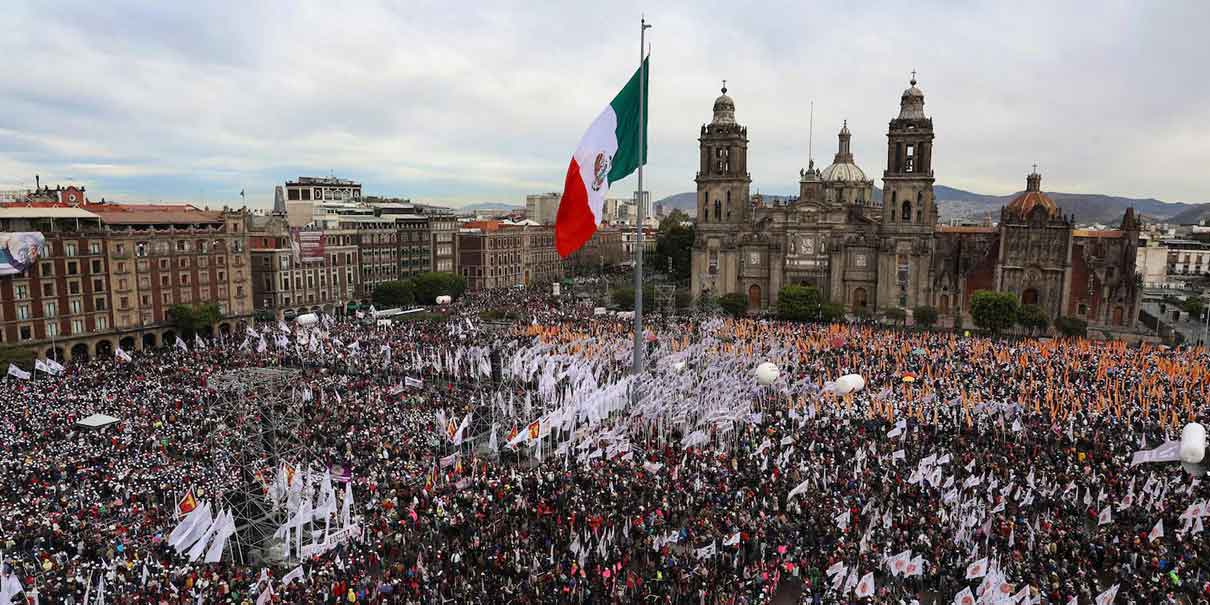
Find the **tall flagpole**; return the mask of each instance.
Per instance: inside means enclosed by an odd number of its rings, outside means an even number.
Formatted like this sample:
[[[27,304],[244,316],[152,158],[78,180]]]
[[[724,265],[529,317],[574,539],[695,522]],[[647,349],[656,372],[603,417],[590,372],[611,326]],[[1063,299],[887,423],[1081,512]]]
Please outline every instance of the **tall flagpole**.
[[[635,262],[634,342],[633,361],[633,370],[636,375],[642,373],[644,353],[642,313],[643,289],[642,267],[643,263],[643,224],[645,217],[643,179],[643,166],[645,162],[644,137],[647,117],[645,110],[646,81],[645,64],[645,31],[652,26],[645,23],[645,18],[641,18],[640,43],[639,109],[640,113],[638,140],[639,144],[638,154],[639,158],[637,173]]]

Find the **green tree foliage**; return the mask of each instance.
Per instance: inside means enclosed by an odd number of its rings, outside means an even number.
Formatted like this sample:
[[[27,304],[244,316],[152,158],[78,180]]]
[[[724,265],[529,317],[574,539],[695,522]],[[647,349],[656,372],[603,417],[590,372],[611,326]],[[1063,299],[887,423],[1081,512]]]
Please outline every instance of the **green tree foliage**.
[[[824,322],[831,323],[842,321],[845,317],[846,312],[844,306],[837,303],[825,303],[820,306],[820,312],[821,318]]]
[[[222,313],[217,304],[196,304],[190,305],[178,304],[170,307],[169,312],[179,332],[185,335],[190,336],[198,332],[201,328],[214,325],[222,319]]]
[[[1019,306],[1019,302],[1013,294],[1009,293],[980,290],[973,294],[970,305],[972,318],[976,326],[994,333],[998,333],[1010,327],[1016,322]]]
[[[1061,317],[1055,320],[1055,328],[1061,334],[1068,337],[1087,337],[1087,321],[1074,317]]]
[[[622,286],[611,291],[611,297],[612,303],[625,311],[633,310],[634,305],[635,289],[631,286]],[[644,309],[648,309],[652,308],[655,299],[654,288],[650,285],[646,285],[643,290]]]
[[[892,307],[883,311],[884,318],[891,321],[895,324],[901,324],[905,322],[906,318],[906,312],[902,308]]]
[[[1022,305],[1018,311],[1016,320],[1017,324],[1024,328],[1031,334],[1045,330],[1049,324],[1048,318],[1045,312],[1039,305]]]
[[[1192,317],[1200,317],[1205,307],[1204,301],[1200,297],[1192,296],[1181,303],[1181,308]]]
[[[466,288],[465,278],[454,274],[442,272],[426,272],[412,278],[412,291],[417,303],[429,305],[435,304],[438,296],[447,295],[454,299],[459,298],[464,292]]]
[[[733,317],[742,317],[746,314],[748,305],[747,297],[740,293],[731,293],[723,296],[718,299],[718,303],[725,312]]]
[[[650,259],[645,259],[645,266],[655,271],[667,272],[669,267],[669,261],[671,257],[671,269],[670,279],[679,283],[687,283],[690,277],[692,254],[692,247],[695,236],[694,226],[682,226],[678,223],[670,223],[667,217],[662,223],[657,239],[655,250]],[[667,229],[663,229],[665,225],[669,225]]]
[[[807,321],[819,319],[822,300],[819,292],[816,288],[809,286],[789,285],[782,288],[778,293],[777,310],[780,319],[795,321]]]
[[[408,306],[414,303],[415,299],[412,283],[408,280],[397,280],[379,284],[372,293],[372,302],[379,308],[388,308]]]
[[[18,366],[28,371],[32,370],[35,356],[34,351],[28,347],[24,347],[7,345],[0,345],[0,372],[6,372],[10,363]]]
[[[915,323],[927,328],[931,328],[937,321],[938,317],[938,313],[936,309],[927,305],[920,305],[913,308],[913,318]]]

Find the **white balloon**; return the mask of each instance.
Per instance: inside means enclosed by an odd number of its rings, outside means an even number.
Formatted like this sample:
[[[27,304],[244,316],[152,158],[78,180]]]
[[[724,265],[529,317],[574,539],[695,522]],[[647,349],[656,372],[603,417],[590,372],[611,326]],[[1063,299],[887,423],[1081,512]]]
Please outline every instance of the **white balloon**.
[[[1188,424],[1183,428],[1180,443],[1180,448],[1179,452],[1181,461],[1190,464],[1197,464],[1203,461],[1207,445],[1207,437],[1205,427],[1199,423],[1193,422]]]
[[[865,388],[865,381],[862,376],[855,374],[850,374],[839,377],[835,382],[835,390],[837,394],[844,395],[853,392],[859,392]]]
[[[764,362],[756,367],[756,376],[758,383],[764,386],[769,386],[778,379],[780,373],[778,368],[772,362]]]
[[[316,323],[320,320],[317,315],[313,313],[307,313],[297,316],[295,319],[296,323],[301,326],[309,326]]]

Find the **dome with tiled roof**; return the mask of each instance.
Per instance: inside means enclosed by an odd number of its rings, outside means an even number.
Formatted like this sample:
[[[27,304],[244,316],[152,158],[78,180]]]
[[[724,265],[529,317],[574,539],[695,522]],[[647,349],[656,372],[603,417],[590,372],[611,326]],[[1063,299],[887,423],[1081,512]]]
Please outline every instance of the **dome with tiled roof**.
[[[1008,212],[1019,217],[1028,217],[1036,208],[1040,207],[1045,210],[1048,218],[1053,218],[1059,214],[1059,210],[1056,204],[1045,193],[1040,190],[1040,184],[1041,176],[1035,171],[1027,176],[1027,189],[1016,197],[1007,207]]]

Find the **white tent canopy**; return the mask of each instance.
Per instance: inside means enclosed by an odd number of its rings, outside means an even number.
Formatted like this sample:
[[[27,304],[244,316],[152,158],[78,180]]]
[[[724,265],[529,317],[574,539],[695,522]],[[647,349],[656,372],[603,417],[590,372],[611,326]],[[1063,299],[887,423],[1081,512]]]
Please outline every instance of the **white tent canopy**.
[[[98,429],[119,422],[119,419],[104,414],[96,413],[78,421],[76,425],[87,428]]]

